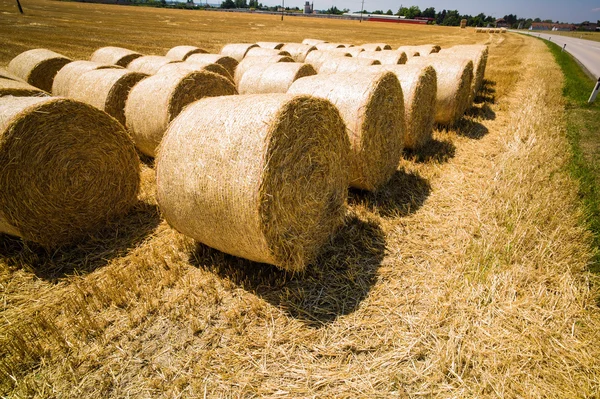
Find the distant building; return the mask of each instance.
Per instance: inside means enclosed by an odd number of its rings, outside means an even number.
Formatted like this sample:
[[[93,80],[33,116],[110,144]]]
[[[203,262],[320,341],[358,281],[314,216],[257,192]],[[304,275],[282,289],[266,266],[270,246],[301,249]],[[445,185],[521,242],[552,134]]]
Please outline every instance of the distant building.
[[[561,24],[557,23],[537,22],[533,22],[530,30],[541,31],[572,31],[577,29],[577,26],[573,24]]]
[[[598,23],[591,23],[588,21],[586,21],[580,24],[579,29],[589,31],[600,31],[600,25],[599,27]]]
[[[500,18],[495,21],[497,29],[498,28],[509,28],[509,24],[508,23],[504,18]]]
[[[314,3],[311,4],[309,1],[306,1],[304,7],[304,14],[313,14],[314,7]]]

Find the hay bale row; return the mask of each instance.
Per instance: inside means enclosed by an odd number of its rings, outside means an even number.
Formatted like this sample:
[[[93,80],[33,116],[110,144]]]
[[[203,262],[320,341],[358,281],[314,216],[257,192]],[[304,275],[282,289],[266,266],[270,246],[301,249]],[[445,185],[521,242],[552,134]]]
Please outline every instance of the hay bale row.
[[[139,57],[133,60],[127,65],[127,69],[132,71],[149,75],[153,75],[157,73],[160,69],[162,67],[168,64],[175,63],[181,63],[182,61],[175,60],[163,56],[149,55],[145,56]]]
[[[472,93],[469,101],[472,102],[477,94],[482,88],[487,64],[488,52],[488,47],[485,45],[461,45],[457,46],[454,46],[439,53],[438,56],[445,57],[451,57],[468,59],[472,61],[474,66],[474,75],[472,85]]]
[[[70,97],[70,90],[74,82],[83,74],[89,71],[100,69],[112,69],[123,68],[119,66],[111,64],[100,64],[92,61],[78,60],[65,65],[64,67],[59,70],[54,79],[51,92],[55,96],[59,96]]]
[[[258,47],[255,47],[248,50],[244,58],[250,56],[259,56],[263,57],[278,56],[291,56],[289,52],[282,50],[270,49]]]
[[[295,43],[287,43],[280,49],[288,52],[295,62],[304,62],[306,57],[308,53],[317,49],[317,48],[313,46]]]
[[[316,49],[321,50],[331,50],[337,48],[347,48],[354,47],[354,45],[345,43],[330,43],[326,42],[328,43],[319,43],[315,45]]]
[[[284,43],[282,42],[258,42],[256,43],[259,47],[263,48],[268,49],[280,50],[283,47]],[[247,53],[246,56],[248,55]]]
[[[440,46],[428,44],[424,45],[408,46],[400,46],[396,51],[404,51],[410,59],[411,57],[418,56],[425,57],[431,54],[437,53],[441,50]]]
[[[360,52],[357,56],[359,59],[362,58],[380,61],[379,62],[383,65],[392,65],[405,64],[407,60],[407,56],[405,52],[388,50],[382,51],[366,51]]]
[[[8,66],[8,71],[12,74],[21,79],[29,84],[47,92],[51,92],[54,78],[60,69],[72,61],[68,58],[55,52],[45,49],[33,49],[21,53],[11,60]]]
[[[309,64],[299,63],[279,62],[281,63],[265,63],[255,64],[245,71],[239,83],[238,88],[240,94],[282,93],[286,93],[291,85],[298,79],[308,76],[316,75],[317,71]]]
[[[319,74],[334,74],[341,73],[358,72],[371,65],[381,65],[381,62],[377,60],[366,58],[342,57],[334,57],[327,60],[321,64],[318,70]]]
[[[364,49],[366,51],[377,51],[388,50],[392,50],[392,48],[389,44],[383,43],[368,43],[358,46]]]
[[[107,221],[127,211],[136,200],[139,184],[139,160],[131,139],[122,126],[115,120],[96,108],[70,99],[49,97],[43,98],[5,96],[0,98],[0,179],[2,186],[0,193],[0,231],[49,247],[54,247],[71,242],[104,225]]]
[[[162,213],[169,224],[178,231],[218,250],[254,261],[268,263],[290,271],[300,271],[316,259],[322,247],[343,222],[347,192],[346,156],[350,148],[339,113],[330,102],[309,96],[296,96],[284,94],[234,96],[203,99],[189,106],[171,123],[161,146],[157,160],[157,197]]]
[[[295,61],[292,58],[287,56],[258,57],[257,57],[247,56],[239,63],[235,71],[234,80],[237,87],[241,79],[244,74],[248,69],[254,65],[258,64],[269,63],[279,63],[283,62],[286,63],[291,63]]]
[[[229,56],[216,54],[193,54],[186,59],[186,63],[187,62],[198,64],[206,64],[211,63],[220,65],[225,68],[231,77],[235,76],[235,71],[239,63],[236,59]]]
[[[220,52],[221,55],[230,57],[234,59],[239,62],[245,57],[248,51],[252,48],[260,47],[256,44],[242,43],[236,43],[232,44],[228,44],[223,47]]]
[[[117,65],[123,67],[127,67],[129,63],[135,59],[143,56],[143,55],[134,51],[125,48],[110,46],[106,46],[108,47],[103,47],[95,51],[90,58],[90,62],[91,61],[101,64],[112,64]]]
[[[5,96],[16,96],[20,97],[37,96],[45,96],[49,95],[46,92],[20,80],[16,80],[8,79],[0,77],[0,97]]]
[[[319,50],[309,52],[305,59],[305,63],[310,64],[315,68],[318,72],[322,64],[326,62],[332,58],[343,57],[351,57],[351,54],[346,52],[329,51]]]
[[[212,63],[204,63],[183,62],[179,63],[173,63],[167,64],[163,66],[158,70],[157,74],[164,74],[175,73],[179,71],[185,71],[189,72],[200,71],[206,71],[210,72],[215,73],[222,76],[231,81],[233,81],[233,79],[227,70],[222,66],[218,64]]]
[[[349,182],[352,187],[368,190],[375,190],[387,182],[395,172],[401,156],[405,125],[404,116],[404,104],[401,85],[395,75],[390,72],[368,73],[363,68],[362,72],[327,75],[318,75],[302,78],[293,83],[288,92],[292,94],[305,94],[329,100],[337,107],[346,125],[346,129],[351,146],[349,165]]]
[[[165,57],[178,61],[184,61],[191,55],[196,54],[209,53],[205,50],[195,46],[185,45],[177,46],[172,48],[166,53]]]

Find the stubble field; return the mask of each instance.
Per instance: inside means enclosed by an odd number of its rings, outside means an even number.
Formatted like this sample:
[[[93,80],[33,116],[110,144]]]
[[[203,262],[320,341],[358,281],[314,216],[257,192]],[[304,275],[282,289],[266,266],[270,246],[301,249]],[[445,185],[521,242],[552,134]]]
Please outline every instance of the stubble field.
[[[435,43],[443,47],[468,43],[488,43],[490,50],[485,88],[474,106],[455,128],[436,130],[432,144],[419,152],[405,154],[392,181],[375,195],[350,190],[347,223],[306,273],[293,275],[272,267],[229,256],[197,243],[172,230],[161,217],[156,204],[153,164],[142,165],[142,188],[136,208],[82,244],[50,253],[7,236],[0,236],[0,394],[9,397],[111,398],[134,397],[570,397],[594,397],[600,394],[600,315],[596,277],[587,271],[594,255],[589,234],[581,226],[576,184],[565,169],[569,158],[561,93],[562,75],[543,42],[516,34],[490,35],[446,27],[397,26],[390,24],[309,19],[209,12],[24,0],[25,15],[20,17],[13,2],[0,2],[0,65],[6,65],[17,53],[42,46],[76,59],[87,59],[95,49],[113,44],[149,54],[162,54],[175,45],[191,44],[216,52],[227,42],[280,41],[298,42],[307,37],[354,43],[386,42],[392,45]]]

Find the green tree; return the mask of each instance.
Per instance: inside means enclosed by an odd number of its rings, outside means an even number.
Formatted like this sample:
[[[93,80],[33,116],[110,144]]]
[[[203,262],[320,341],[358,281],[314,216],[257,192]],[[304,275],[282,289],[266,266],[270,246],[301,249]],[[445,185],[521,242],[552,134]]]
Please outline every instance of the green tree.
[[[436,24],[441,25],[442,25],[447,13],[445,9],[444,10],[436,15]]]
[[[229,9],[235,8],[236,7],[234,2],[232,1],[234,0],[226,0],[222,2],[220,8]]]
[[[390,9],[388,9],[385,14],[387,15],[391,15],[389,16],[393,15],[393,11]]]
[[[419,7],[417,6],[411,6],[408,10],[408,14],[404,14],[410,19],[414,19],[413,18],[421,16],[421,11]]]
[[[421,14],[422,17],[431,18],[435,18],[436,14],[435,9],[434,7],[430,7],[423,10],[423,12]]]

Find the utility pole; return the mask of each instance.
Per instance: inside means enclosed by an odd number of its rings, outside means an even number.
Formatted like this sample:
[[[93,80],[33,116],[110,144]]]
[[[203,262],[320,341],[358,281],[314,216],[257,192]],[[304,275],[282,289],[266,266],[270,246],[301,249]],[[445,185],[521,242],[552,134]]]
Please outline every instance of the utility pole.
[[[281,21],[283,21],[284,16],[285,4],[285,0],[282,0],[282,6]]]
[[[359,23],[363,22],[362,21],[363,14],[364,10],[364,0],[362,0],[361,11],[361,13]]]
[[[19,11],[21,14],[25,14],[24,13],[19,0],[16,0]]]

